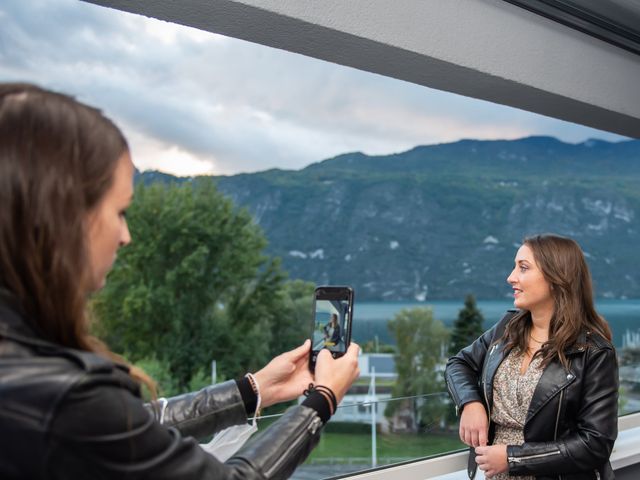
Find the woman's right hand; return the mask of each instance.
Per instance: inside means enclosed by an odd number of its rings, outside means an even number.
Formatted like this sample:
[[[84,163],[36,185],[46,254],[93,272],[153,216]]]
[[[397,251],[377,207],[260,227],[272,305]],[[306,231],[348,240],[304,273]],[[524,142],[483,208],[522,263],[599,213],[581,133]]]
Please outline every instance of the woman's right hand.
[[[323,385],[331,389],[336,396],[337,404],[341,401],[349,388],[359,375],[358,356],[360,348],[356,343],[351,343],[346,353],[341,357],[334,359],[329,350],[325,349],[320,350],[316,359],[315,374],[315,385]]]
[[[469,446],[475,447],[487,445],[488,437],[488,419],[485,407],[482,403],[477,401],[464,404],[460,419],[459,435],[462,442]]]

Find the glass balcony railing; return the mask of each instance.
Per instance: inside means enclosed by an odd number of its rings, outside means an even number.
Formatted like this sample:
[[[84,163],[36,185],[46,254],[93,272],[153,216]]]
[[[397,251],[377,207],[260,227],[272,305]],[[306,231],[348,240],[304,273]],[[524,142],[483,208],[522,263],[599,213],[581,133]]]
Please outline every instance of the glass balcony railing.
[[[363,398],[359,401],[349,403],[349,396],[338,408],[336,413],[325,427],[320,442],[305,463],[298,468],[292,478],[302,480],[313,480],[346,475],[381,466],[406,462],[465,449],[458,437],[457,420],[446,391],[419,396],[381,399]],[[259,419],[259,429],[264,428],[280,416],[274,415]]]
[[[428,460],[458,453],[466,454],[467,447],[458,439],[458,422],[451,402],[446,391],[431,394],[399,398],[374,399],[365,397],[351,402],[343,401],[336,413],[325,427],[319,443],[304,464],[299,467],[291,478],[295,480],[316,480],[335,477],[349,477],[367,470]],[[640,431],[640,416],[628,414],[639,412],[640,394],[633,389],[621,388],[620,405],[621,429],[637,426]],[[261,417],[258,421],[259,429],[264,429],[278,418],[280,414]],[[459,460],[452,463],[453,468],[461,468]],[[627,427],[625,422],[627,418],[632,422]]]

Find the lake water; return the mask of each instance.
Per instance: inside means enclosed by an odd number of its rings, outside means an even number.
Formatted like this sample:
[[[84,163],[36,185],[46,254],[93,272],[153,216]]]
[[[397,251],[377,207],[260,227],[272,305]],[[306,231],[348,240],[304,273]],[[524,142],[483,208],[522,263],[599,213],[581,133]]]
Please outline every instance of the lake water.
[[[354,341],[361,343],[372,340],[377,336],[379,342],[390,344],[396,343],[387,329],[387,322],[399,311],[404,308],[423,307],[428,306],[433,309],[434,317],[451,327],[458,314],[459,310],[463,308],[463,301],[434,300],[425,302],[356,302],[354,306],[354,316],[352,337]],[[622,338],[627,330],[634,332],[640,331],[640,299],[630,300],[615,300],[603,299],[596,302],[597,311],[610,323],[614,337],[614,343],[616,347],[622,347]],[[503,316],[507,309],[512,308],[512,302],[506,300],[479,300],[477,304],[485,319],[484,325],[485,329],[489,328]]]

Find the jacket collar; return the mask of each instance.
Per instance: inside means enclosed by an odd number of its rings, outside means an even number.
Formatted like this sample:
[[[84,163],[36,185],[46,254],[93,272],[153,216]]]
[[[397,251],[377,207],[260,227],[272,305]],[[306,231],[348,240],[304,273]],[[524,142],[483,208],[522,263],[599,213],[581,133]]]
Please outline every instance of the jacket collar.
[[[588,344],[588,337],[590,333],[583,330],[580,333],[576,341],[570,346],[565,350],[565,355],[570,355],[584,352]]]
[[[528,419],[536,413],[555,395],[575,380],[575,375],[570,369],[566,370],[556,358],[546,367],[540,379],[532,400],[527,417]],[[486,393],[489,398],[485,399],[491,404],[493,401],[493,380],[498,368],[505,358],[510,352],[506,347],[504,340],[502,338],[499,342],[493,345],[489,352],[485,367],[485,377],[483,383],[486,389]],[[586,349],[589,335],[587,331],[582,331],[574,344],[565,350],[565,355],[568,356],[583,353]],[[540,395],[541,391],[545,391],[545,395]],[[544,385],[544,389],[540,385]]]

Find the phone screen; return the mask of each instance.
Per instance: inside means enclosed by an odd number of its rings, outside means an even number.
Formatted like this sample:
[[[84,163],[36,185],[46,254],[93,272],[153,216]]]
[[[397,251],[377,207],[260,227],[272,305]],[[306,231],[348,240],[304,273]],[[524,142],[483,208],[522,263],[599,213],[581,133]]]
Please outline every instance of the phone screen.
[[[312,346],[310,365],[313,370],[318,352],[324,348],[329,350],[334,358],[341,356],[347,351],[351,338],[351,327],[353,311],[353,288],[346,286],[322,286],[316,288],[314,294],[314,304],[312,330],[311,334]]]

